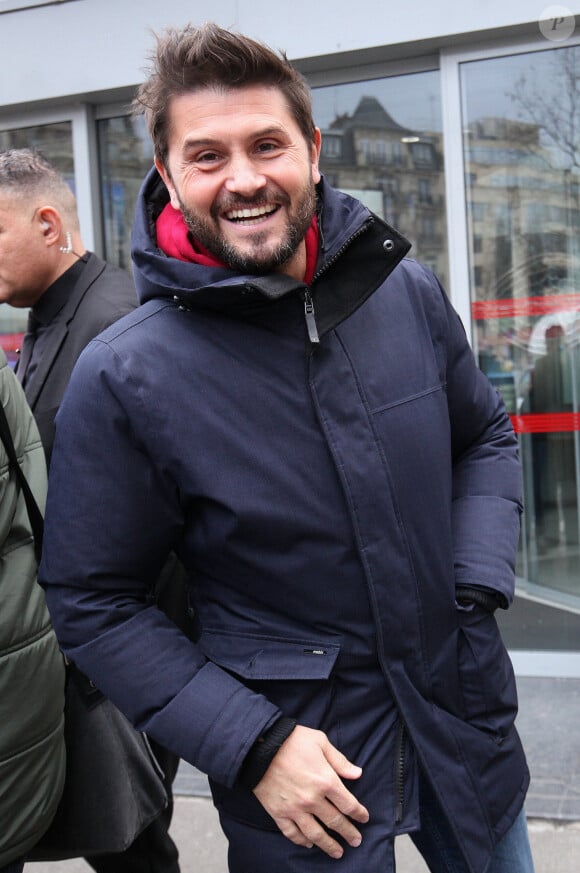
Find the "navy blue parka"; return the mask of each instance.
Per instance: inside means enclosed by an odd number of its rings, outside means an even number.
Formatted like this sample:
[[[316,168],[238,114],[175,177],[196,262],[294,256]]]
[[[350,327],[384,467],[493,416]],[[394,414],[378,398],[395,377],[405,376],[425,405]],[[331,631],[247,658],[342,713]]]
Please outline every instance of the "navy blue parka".
[[[483,873],[491,851],[521,809],[528,782],[526,762],[514,724],[517,706],[513,672],[493,615],[478,607],[464,610],[454,599],[457,584],[491,588],[506,605],[511,604],[522,495],[517,443],[501,399],[476,365],[461,324],[433,273],[405,257],[409,246],[405,239],[358,202],[321,182],[318,187],[321,245],[316,274],[309,288],[285,275],[248,276],[167,258],[156,246],[155,221],[168,196],[156,171],[150,172],[139,198],[133,240],[134,276],[142,305],[91,342],[77,364],[57,420],[41,578],[63,650],[140,728],[209,775],[221,814],[267,829],[276,827],[255,798],[236,781],[245,758],[255,740],[283,714],[326,731],[331,741],[364,770],[362,780],[350,786],[372,815],[358,855],[361,870],[374,869],[362,852],[377,827],[382,838],[418,827],[417,768],[423,769],[441,804],[472,872]],[[150,589],[170,549],[176,550],[189,572],[199,638],[188,640],[151,602]]]

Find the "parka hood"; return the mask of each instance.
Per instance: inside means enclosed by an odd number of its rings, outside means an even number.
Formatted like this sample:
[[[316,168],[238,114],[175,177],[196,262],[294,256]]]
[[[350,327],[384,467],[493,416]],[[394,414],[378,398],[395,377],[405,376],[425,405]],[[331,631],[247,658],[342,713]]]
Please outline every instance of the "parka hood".
[[[212,309],[239,305],[242,289],[248,305],[248,297],[274,300],[306,286],[291,277],[277,273],[263,275],[241,275],[236,271],[224,267],[199,265],[169,257],[157,246],[156,221],[169,200],[169,193],[156,168],[152,168],[143,183],[138,198],[132,234],[132,255],[136,288],[141,303],[156,298],[170,298],[189,308],[203,307]],[[410,243],[396,231],[374,215],[358,201],[343,193],[332,189],[323,178],[317,187],[320,246],[315,279],[327,272],[349,242],[365,237],[368,244],[376,245],[375,234],[379,233],[378,245],[383,247],[387,270],[369,278],[373,287],[367,292],[363,291],[364,299],[396,265],[410,248]],[[357,288],[360,293],[360,274],[357,266]],[[344,276],[344,264],[341,258],[341,275]],[[372,229],[374,234],[365,233]]]

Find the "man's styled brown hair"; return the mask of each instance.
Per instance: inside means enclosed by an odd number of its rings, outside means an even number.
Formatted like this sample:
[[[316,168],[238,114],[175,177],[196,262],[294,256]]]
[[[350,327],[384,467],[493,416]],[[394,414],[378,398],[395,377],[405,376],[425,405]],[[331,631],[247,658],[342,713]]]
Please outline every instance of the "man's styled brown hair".
[[[168,113],[171,98],[206,88],[227,90],[254,85],[274,86],[282,92],[307,142],[314,141],[315,132],[310,91],[303,77],[291,64],[284,53],[277,54],[265,45],[245,36],[224,29],[212,22],[198,27],[188,25],[180,30],[169,28],[157,41],[157,48],[152,57],[152,68],[148,79],[141,85],[133,102],[134,113],[144,113],[157,157],[165,167],[168,148]]]

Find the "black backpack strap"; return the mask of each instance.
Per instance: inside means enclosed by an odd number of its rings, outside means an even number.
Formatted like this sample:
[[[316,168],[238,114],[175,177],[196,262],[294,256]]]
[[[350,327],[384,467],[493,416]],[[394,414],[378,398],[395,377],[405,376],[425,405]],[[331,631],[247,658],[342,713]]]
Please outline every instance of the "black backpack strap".
[[[39,564],[41,556],[44,524],[42,514],[34,497],[27,480],[18,462],[12,436],[3,405],[0,402],[0,437],[5,448],[11,467],[14,471],[23,493],[35,542],[35,554]]]

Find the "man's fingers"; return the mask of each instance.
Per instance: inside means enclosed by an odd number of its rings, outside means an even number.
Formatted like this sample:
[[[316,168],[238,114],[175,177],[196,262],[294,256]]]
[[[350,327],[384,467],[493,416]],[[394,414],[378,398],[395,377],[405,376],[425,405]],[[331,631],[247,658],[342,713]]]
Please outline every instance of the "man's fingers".
[[[326,792],[326,797],[343,815],[360,823],[366,823],[369,819],[369,812],[345,786],[342,782],[335,779]],[[329,741],[324,749],[325,757],[336,774],[344,779],[358,779],[362,773],[362,768],[352,763],[337,749]]]
[[[294,843],[310,848],[314,845],[331,857],[337,859],[342,857],[344,850],[329,831],[339,834],[346,843],[353,847],[358,847],[362,841],[362,836],[352,823],[329,802],[318,808],[316,815],[308,813],[296,816],[296,820],[288,819],[278,819],[277,823],[284,835]]]
[[[289,840],[297,845],[300,845],[306,848],[312,848],[314,844],[300,829],[296,823],[289,819],[282,818],[275,820],[282,834]]]
[[[344,853],[344,849],[328,831],[333,831],[341,836],[345,842],[354,847],[358,847],[362,841],[362,836],[350,821],[328,802],[324,807],[319,808],[317,816],[310,814],[297,815],[295,820],[284,818],[276,819],[276,823],[285,837],[295,844],[308,848],[317,847],[331,857],[338,860]]]
[[[310,843],[318,848],[334,859],[338,859],[342,857],[344,851],[341,845],[324,829],[319,821],[313,815],[306,815],[297,820],[298,827]]]
[[[339,834],[351,847],[358,847],[362,841],[362,837],[360,833],[348,818],[331,806],[329,814],[320,818],[326,828]]]
[[[366,823],[369,819],[369,815],[368,810],[343,786],[341,785],[336,788],[331,789],[326,796],[335,809],[339,811],[346,820],[351,819],[362,824]]]
[[[362,768],[349,761],[346,756],[327,740],[324,750],[325,757],[335,772],[344,779],[358,779],[362,774]]]

